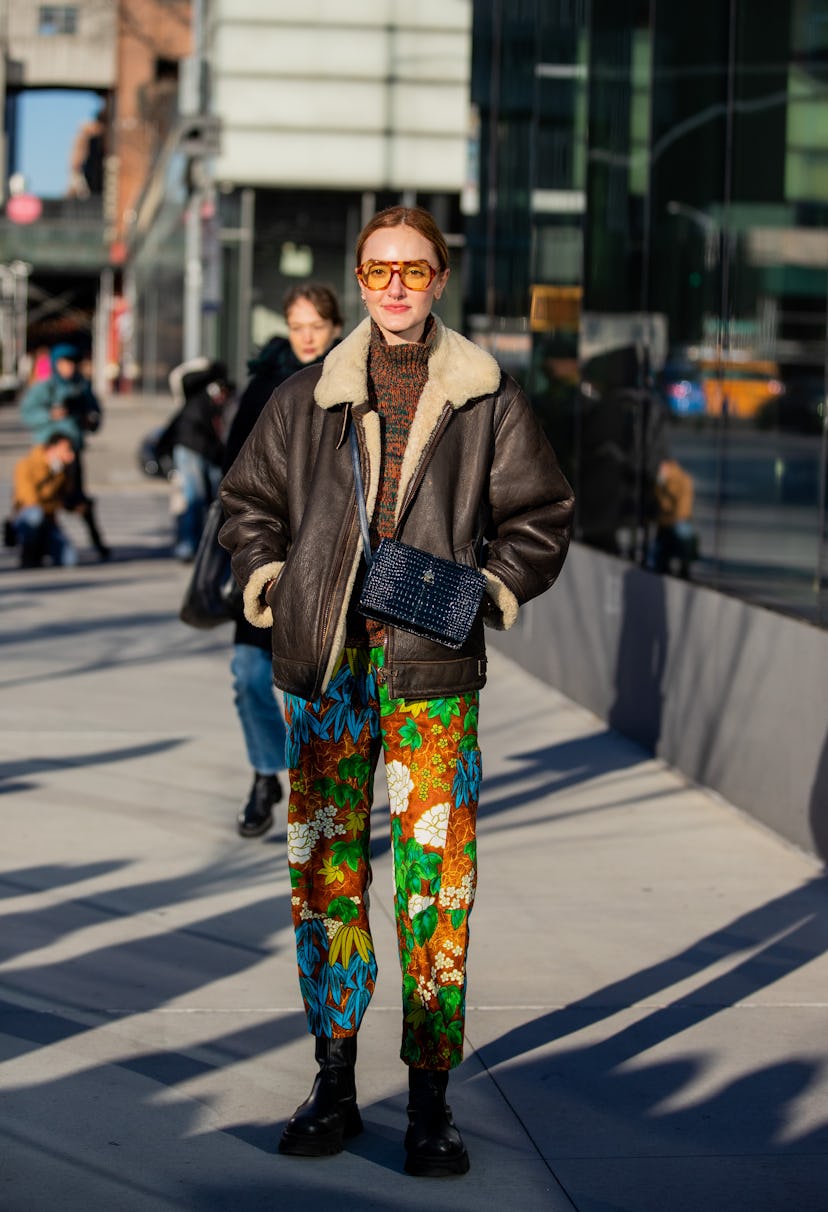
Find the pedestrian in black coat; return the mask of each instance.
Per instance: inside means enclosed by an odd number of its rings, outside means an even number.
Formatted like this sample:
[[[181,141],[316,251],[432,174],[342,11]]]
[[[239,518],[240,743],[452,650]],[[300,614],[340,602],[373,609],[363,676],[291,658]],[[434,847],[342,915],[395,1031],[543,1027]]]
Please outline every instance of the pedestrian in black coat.
[[[244,837],[258,837],[269,830],[273,822],[273,807],[283,796],[277,772],[284,769],[285,728],[282,712],[272,684],[270,631],[252,626],[242,615],[236,623],[231,665],[235,702],[254,776],[250,796],[237,817],[238,832]],[[338,300],[331,288],[315,283],[294,286],[287,293],[282,305],[289,336],[275,336],[247,363],[250,374],[227,437],[223,471],[228,472],[274,390],[295,372],[322,359],[341,334],[342,322]]]

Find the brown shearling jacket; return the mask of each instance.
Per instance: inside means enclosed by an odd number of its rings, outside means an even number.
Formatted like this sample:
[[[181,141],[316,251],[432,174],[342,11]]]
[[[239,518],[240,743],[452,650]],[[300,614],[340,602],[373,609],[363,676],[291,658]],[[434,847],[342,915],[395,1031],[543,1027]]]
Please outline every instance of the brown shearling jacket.
[[[412,425],[401,470],[394,537],[442,557],[481,568],[488,582],[485,606],[462,650],[455,651],[392,627],[386,627],[384,680],[390,696],[420,699],[455,695],[483,686],[486,674],[483,622],[505,629],[514,623],[520,606],[554,584],[568,549],[574,497],[524,393],[488,353],[437,321],[438,331],[429,362],[429,376]],[[347,430],[351,422],[357,427],[368,517],[375,507],[381,451],[380,420],[368,401],[367,365],[371,320],[367,319],[319,364],[299,371],[276,390],[220,488],[226,519],[219,540],[232,554],[233,571],[243,591],[246,617],[255,625],[272,628],[274,682],[284,691],[314,701],[331,680],[344,644],[347,610],[363,554]]]

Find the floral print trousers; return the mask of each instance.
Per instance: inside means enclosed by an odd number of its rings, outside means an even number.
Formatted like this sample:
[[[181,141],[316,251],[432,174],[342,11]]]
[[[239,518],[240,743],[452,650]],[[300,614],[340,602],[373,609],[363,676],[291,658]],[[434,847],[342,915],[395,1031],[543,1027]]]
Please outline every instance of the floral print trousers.
[[[482,761],[477,739],[478,693],[420,701],[391,699],[377,675],[384,649],[347,649],[325,695],[315,702],[284,695],[288,727],[287,754],[291,788],[288,812],[288,851],[300,986],[311,1034],[338,1037],[356,1034],[374,990],[377,968],[369,922],[368,890],[371,880],[369,841],[374,774],[381,749],[384,754],[389,793],[396,929],[402,974],[403,1027],[401,1057],[409,1066],[447,1070],[461,1063],[463,1053],[468,925],[476,884],[476,818]]]

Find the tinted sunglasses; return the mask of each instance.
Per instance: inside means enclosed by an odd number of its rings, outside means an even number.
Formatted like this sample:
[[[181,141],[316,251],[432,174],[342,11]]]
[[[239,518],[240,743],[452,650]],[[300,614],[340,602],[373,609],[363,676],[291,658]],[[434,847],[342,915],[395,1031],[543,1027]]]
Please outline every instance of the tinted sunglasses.
[[[356,267],[356,274],[359,280],[366,289],[373,291],[383,290],[389,285],[395,273],[399,274],[400,279],[404,287],[413,291],[425,291],[439,272],[424,260],[395,262],[370,260]]]

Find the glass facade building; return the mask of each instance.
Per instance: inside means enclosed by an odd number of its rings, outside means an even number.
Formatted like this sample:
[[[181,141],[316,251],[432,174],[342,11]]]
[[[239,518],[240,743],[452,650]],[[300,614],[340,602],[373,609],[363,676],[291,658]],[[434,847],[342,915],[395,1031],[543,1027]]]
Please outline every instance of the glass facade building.
[[[523,381],[557,448],[578,496],[577,538],[595,547],[820,625],[828,625],[826,342],[828,315],[828,0],[701,0],[689,7],[658,0],[482,0],[474,7],[472,93],[480,171],[480,195],[467,206],[469,328]],[[666,470],[676,462],[685,471],[692,501],[691,528],[678,526],[676,560],[664,560]]]

